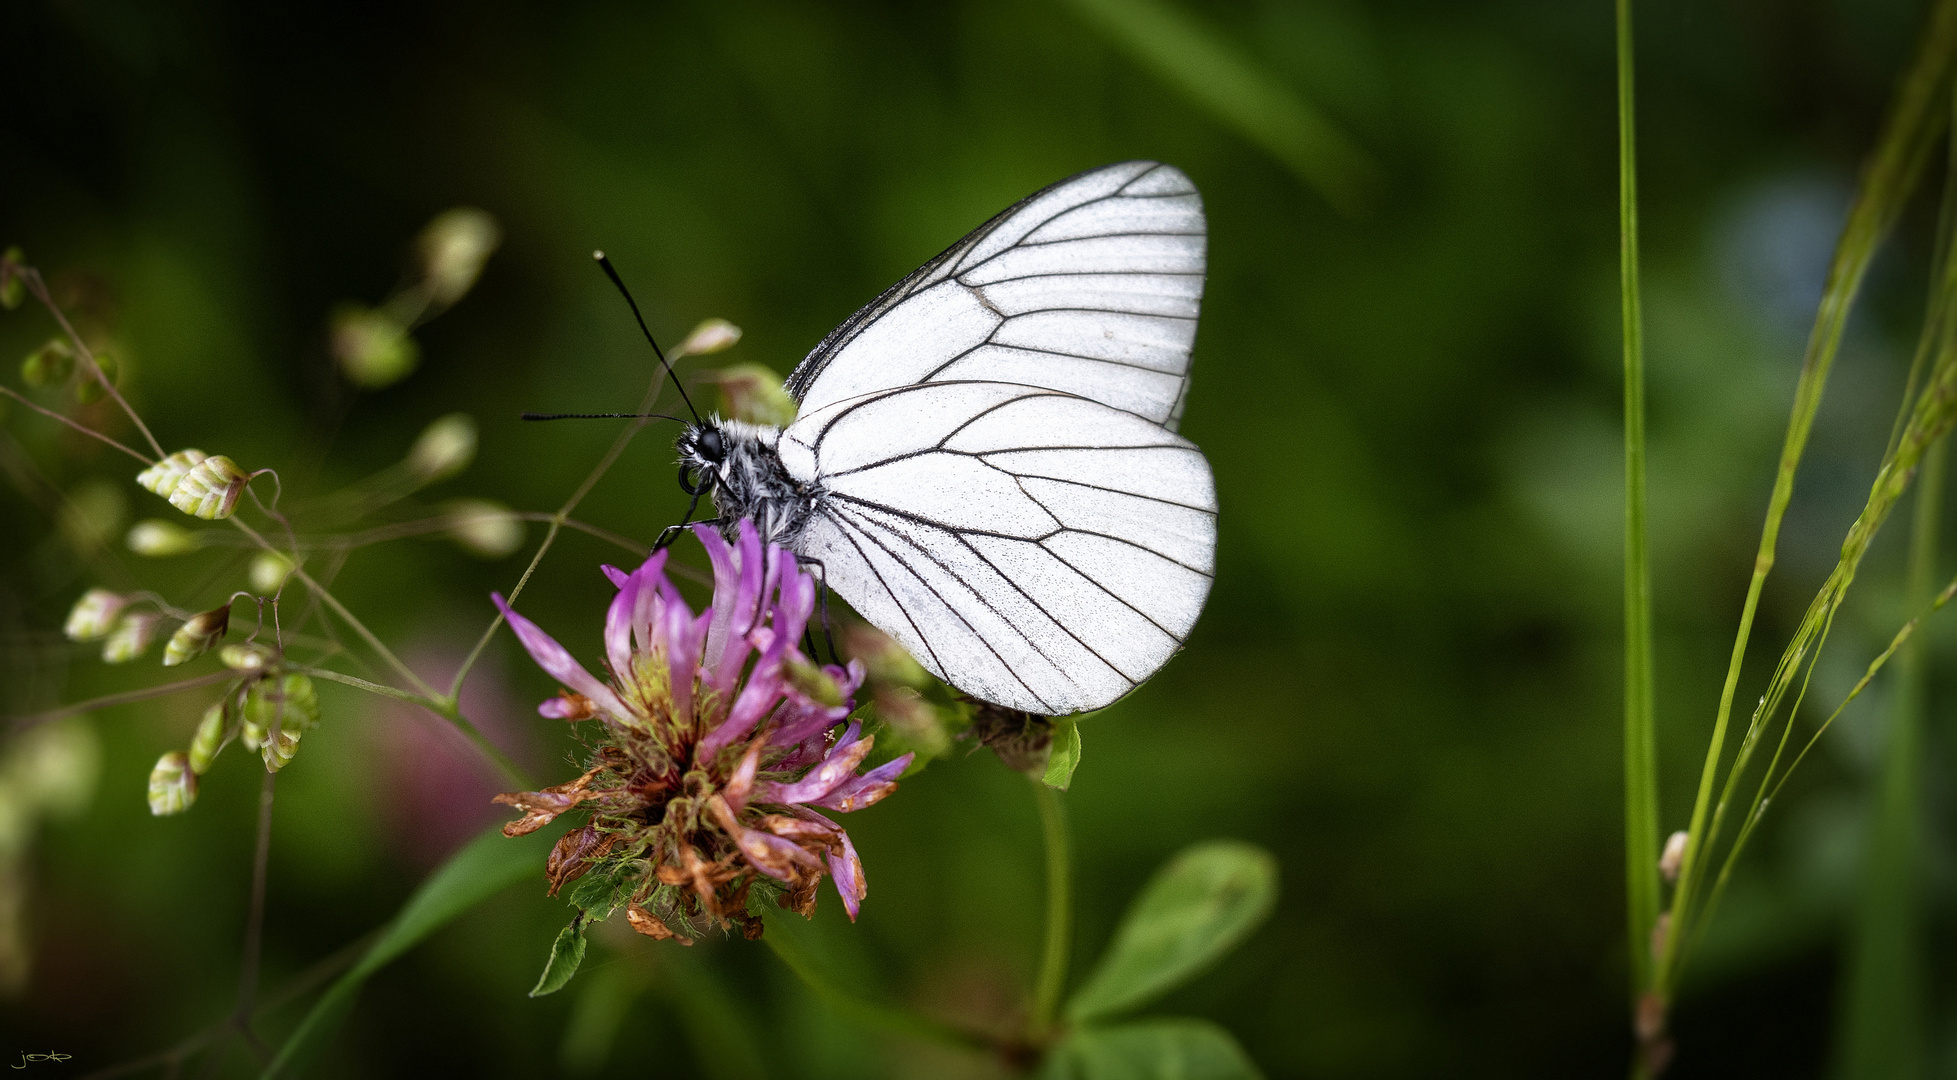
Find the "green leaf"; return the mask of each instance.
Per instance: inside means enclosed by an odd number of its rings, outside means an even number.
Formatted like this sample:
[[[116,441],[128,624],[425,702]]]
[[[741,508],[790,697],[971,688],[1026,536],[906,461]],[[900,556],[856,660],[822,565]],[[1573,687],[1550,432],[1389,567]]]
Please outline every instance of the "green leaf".
[[[1227,1030],[1207,1021],[1181,1018],[1144,1021],[1107,1028],[1090,1027],[1075,1031],[1050,1052],[1041,1075],[1044,1080],[1261,1080],[1261,1072]]]
[[[629,897],[631,888],[636,885],[646,865],[643,861],[620,860],[592,869],[573,889],[569,898],[570,905],[585,911],[590,918],[601,921],[606,918]]]
[[[536,985],[528,994],[533,998],[553,993],[569,983],[582,961],[587,945],[584,933],[585,916],[581,911],[558,935],[552,947],[547,964]]]
[[[541,877],[541,867],[555,838],[541,832],[512,840],[493,827],[452,856],[419,887],[360,960],[326,992],[288,1038],[263,1074],[263,1080],[297,1076],[314,1061],[351,1011],[360,990],[369,977],[448,922],[507,887],[531,876]]]
[[[1055,719],[1050,754],[1042,782],[1052,787],[1065,790],[1069,787],[1072,775],[1080,763],[1082,747],[1077,723],[1072,717]]]
[[[1277,895],[1277,863],[1269,853],[1251,844],[1216,840],[1186,849],[1157,874],[1128,912],[1100,966],[1069,1002],[1068,1015],[1075,1023],[1100,1018],[1139,1006],[1189,979],[1233,947],[1270,914]]]

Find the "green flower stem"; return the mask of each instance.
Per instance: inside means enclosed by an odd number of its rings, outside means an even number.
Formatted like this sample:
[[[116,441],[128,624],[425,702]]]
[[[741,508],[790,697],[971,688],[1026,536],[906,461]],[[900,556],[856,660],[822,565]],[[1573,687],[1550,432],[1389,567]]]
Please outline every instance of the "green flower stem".
[[[152,448],[159,459],[167,454],[143,420],[109,379],[87,345],[52,298],[38,269],[31,267],[22,267],[18,275],[39,303],[48,309],[69,339],[90,373],[128,417]]]
[[[378,656],[416,689],[432,700],[440,700],[437,692],[417,675],[390,649],[328,590],[309,575],[295,560],[291,573],[360,636]],[[284,557],[284,553],[249,525],[233,516],[229,520],[261,549]]]
[[[82,434],[97,440],[125,453],[148,466],[156,464],[153,459],[102,433],[56,411],[48,409],[6,386],[0,384],[0,394],[19,402],[34,411],[57,421]]]
[[[571,520],[569,516],[622,454],[635,436],[652,422],[652,418],[643,417],[633,421],[618,436],[610,448],[560,509],[546,518],[550,527],[532,558],[506,600],[513,605],[561,531]],[[500,611],[493,618],[459,668],[449,688],[449,700],[457,699],[467,675],[504,621]],[[655,375],[635,412],[641,414],[649,413],[658,397],[665,371]]]
[[[1624,700],[1625,858],[1633,1004],[1652,987],[1653,959],[1648,943],[1662,903],[1658,867],[1658,781],[1656,768],[1650,568],[1646,506],[1646,436],[1636,177],[1633,42],[1631,0],[1616,0],[1620,170],[1620,236],[1625,439]]]
[[[308,673],[420,705],[451,723],[512,780],[527,788],[534,786],[532,779],[505,754],[493,745],[460,710],[454,697],[441,695],[421,679],[333,595],[295,563],[291,573],[360,635],[378,655],[416,688],[419,693],[411,693],[337,673],[325,673],[325,669],[308,669]],[[273,545],[248,525],[234,517],[230,521],[265,550],[278,552]]]
[[[1046,931],[1035,991],[1033,1012],[1029,1022],[1029,1035],[1037,1043],[1050,1036],[1066,982],[1070,955],[1071,905],[1071,864],[1067,823],[1059,792],[1035,779],[1032,784],[1042,823],[1046,861],[1047,905]]]
[[[165,684],[107,695],[7,721],[5,734],[16,735],[34,727],[68,717],[125,704],[138,702],[227,681],[237,677],[235,672],[227,670]]]
[[[991,1039],[911,1012],[866,1001],[842,989],[816,971],[809,957],[780,933],[764,933],[762,939],[782,962],[819,998],[837,1013],[862,1025],[894,1034],[982,1052],[995,1052],[1002,1048]]]

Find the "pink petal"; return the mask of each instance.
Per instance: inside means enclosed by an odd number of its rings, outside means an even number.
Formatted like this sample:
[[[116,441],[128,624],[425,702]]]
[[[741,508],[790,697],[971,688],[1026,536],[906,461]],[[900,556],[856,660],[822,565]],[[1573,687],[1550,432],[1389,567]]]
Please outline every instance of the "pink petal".
[[[810,801],[815,805],[845,813],[863,809],[878,802],[896,789],[896,781],[914,759],[914,753],[908,753],[870,771],[840,784],[821,798]]]
[[[853,777],[854,771],[874,746],[874,738],[856,739],[861,725],[853,724],[825,759],[800,780],[790,784],[766,785],[765,793],[757,792],[757,801],[793,804],[812,802],[823,798]]]
[[[744,856],[757,870],[781,880],[790,880],[794,877],[793,865],[800,864],[816,870],[822,866],[821,861],[796,844],[760,830],[750,828],[740,823],[720,795],[715,795],[708,800],[708,810],[720,827],[732,837]]]
[[[529,654],[548,673],[566,687],[589,698],[600,710],[609,713],[621,722],[630,723],[636,719],[610,688],[592,676],[558,643],[528,619],[513,611],[500,595],[492,593],[492,598]]]
[[[726,799],[735,812],[744,809],[753,786],[760,756],[764,746],[757,740],[743,756],[737,768],[723,789]]]
[[[748,653],[746,634],[752,628],[760,601],[760,559],[746,556],[755,536],[751,522],[744,519],[740,524],[740,547],[732,548],[709,526],[695,526],[694,531],[706,549],[714,570],[715,586],[712,609],[714,616],[706,643],[703,664],[709,671],[710,685],[724,694],[732,691]]]
[[[860,859],[847,833],[841,832],[843,851],[842,857],[832,853],[827,855],[827,861],[834,884],[852,922],[856,921],[861,901],[867,897],[867,882]]]
[[[625,685],[632,679],[632,614],[640,593],[640,586],[635,574],[615,577],[613,568],[605,567],[619,590],[607,610],[604,637],[604,643],[608,662],[614,677]]]

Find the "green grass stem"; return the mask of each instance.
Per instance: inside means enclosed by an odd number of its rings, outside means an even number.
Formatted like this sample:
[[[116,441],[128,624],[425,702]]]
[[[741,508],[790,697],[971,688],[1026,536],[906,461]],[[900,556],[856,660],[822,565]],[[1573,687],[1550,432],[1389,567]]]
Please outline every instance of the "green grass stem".
[[[1922,732],[1927,705],[1928,657],[1921,635],[1904,643],[1899,663],[1895,698],[1890,711],[1883,765],[1866,851],[1862,890],[1852,929],[1838,1048],[1844,1080],[1903,1080],[1924,1075],[1924,979],[1919,907]],[[1916,496],[1906,595],[1912,609],[1920,610],[1932,600],[1945,455],[1942,442],[1926,458]]]
[[[1071,949],[1071,860],[1065,810],[1058,791],[1037,780],[1032,783],[1042,823],[1046,861],[1047,903],[1045,936],[1037,978],[1029,1034],[1036,1040],[1044,1039],[1050,1032],[1065,988]]]
[[[1682,942],[1693,936],[1706,861],[1740,777],[1803,663],[1811,663],[1865,549],[1908,482],[1914,466],[1947,418],[1935,415],[1939,377],[1934,372],[1909,426],[1878,478],[1868,503],[1844,545],[1842,561],[1823,587],[1782,658],[1723,782],[1721,777],[1732,707],[1765,580],[1774,565],[1779,531],[1792,495],[1795,478],[1849,314],[1880,241],[1899,217],[1945,127],[1952,58],[1957,48],[1957,0],[1939,0],[1867,165],[1836,250],[1803,361],[1777,473],[1695,797],[1686,852],[1672,900],[1670,927],[1658,959],[1653,985],[1665,997],[1676,987]],[[1757,796],[1747,818],[1749,828],[1765,800]],[[1717,814],[1712,803],[1715,790],[1721,790]]]
[[[1625,491],[1624,642],[1624,755],[1626,883],[1632,1006],[1652,986],[1653,960],[1649,942],[1661,905],[1658,859],[1658,781],[1656,768],[1650,566],[1646,509],[1646,434],[1636,178],[1634,64],[1631,0],[1616,0],[1620,176],[1620,253],[1624,394]]]

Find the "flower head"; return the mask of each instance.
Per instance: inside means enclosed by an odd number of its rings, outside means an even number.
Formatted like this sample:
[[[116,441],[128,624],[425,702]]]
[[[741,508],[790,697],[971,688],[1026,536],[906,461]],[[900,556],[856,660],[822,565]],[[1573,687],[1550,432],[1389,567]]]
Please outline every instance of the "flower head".
[[[656,552],[634,573],[602,568],[619,590],[609,609],[604,634],[608,680],[594,677],[551,637],[494,596],[528,653],[565,688],[538,708],[542,716],[570,721],[597,720],[603,727],[589,770],[575,781],[534,792],[508,793],[496,799],[523,812],[503,830],[514,837],[534,830],[576,807],[590,812],[589,821],[560,840],[546,868],[553,890],[596,869],[614,884],[609,903],[626,905],[632,927],[653,937],[679,936],[718,920],[757,935],[761,924],[746,912],[749,890],[757,885],[786,908],[808,915],[824,873],[831,877],[852,920],[868,890],[862,866],[847,833],[822,810],[841,813],[865,808],[892,792],[911,754],[859,773],[875,742],[848,719],[864,667],[818,666],[798,648],[815,604],[816,585],[785,548],[761,543],[752,524],[742,520],[733,546],[709,528],[695,527],[714,567],[715,591],[710,608],[695,614],[664,574],[667,551]]]

